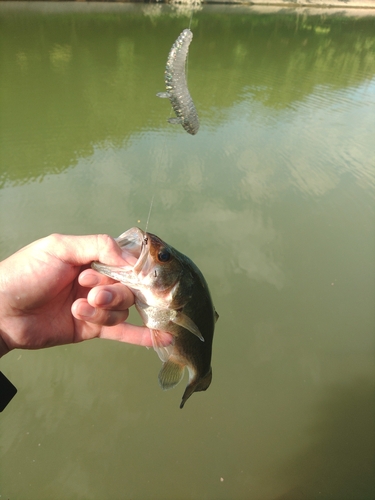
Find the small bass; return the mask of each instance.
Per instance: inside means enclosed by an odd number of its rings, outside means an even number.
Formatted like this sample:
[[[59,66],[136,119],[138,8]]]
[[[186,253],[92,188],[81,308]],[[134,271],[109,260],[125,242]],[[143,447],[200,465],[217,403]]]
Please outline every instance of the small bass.
[[[188,90],[185,72],[185,67],[189,46],[193,37],[193,33],[188,29],[184,29],[173,45],[168,56],[165,72],[165,76],[166,92],[157,93],[157,97],[169,98],[177,118],[169,118],[168,121],[174,124],[181,124],[188,133],[194,135],[198,132],[199,126],[199,118],[195,106]]]
[[[189,373],[189,381],[182,397],[180,409],[194,392],[206,390],[210,385],[212,377],[211,359],[214,328],[218,316],[213,305],[207,283],[197,266],[187,257],[154,235],[135,227],[125,232],[116,239],[128,261],[134,263],[121,267],[111,266],[96,262],[92,263],[93,268],[103,274],[123,283],[131,289],[135,296],[135,305],[144,323],[150,330],[154,348],[163,362],[159,375],[159,383],[163,389],[173,388],[181,381],[186,366]],[[164,347],[158,340],[160,331],[168,332],[174,336],[173,344]]]

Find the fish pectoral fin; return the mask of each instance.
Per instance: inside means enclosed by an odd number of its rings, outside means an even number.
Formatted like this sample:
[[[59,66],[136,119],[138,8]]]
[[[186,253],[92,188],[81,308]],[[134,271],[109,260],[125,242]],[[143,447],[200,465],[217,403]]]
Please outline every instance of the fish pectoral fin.
[[[216,323],[219,318],[219,315],[216,310],[214,310],[215,322]]]
[[[163,390],[167,390],[172,388],[176,386],[181,380],[183,376],[184,370],[184,365],[168,360],[163,365],[159,373],[158,377],[160,385]]]
[[[169,98],[172,96],[167,92],[160,92],[156,94],[157,97],[164,98]]]
[[[154,350],[155,350],[159,357],[162,362],[166,362],[170,356],[173,350],[173,344],[168,346],[162,345],[162,344],[158,335],[159,330],[150,329],[151,338]]]
[[[205,340],[196,324],[191,320],[188,316],[181,312],[177,312],[176,316],[172,319],[173,322],[178,325],[188,330],[195,335],[203,342],[205,341]]]
[[[183,120],[181,118],[175,117],[171,117],[170,119],[169,117],[167,121],[171,124],[175,124],[179,125],[183,123]]]

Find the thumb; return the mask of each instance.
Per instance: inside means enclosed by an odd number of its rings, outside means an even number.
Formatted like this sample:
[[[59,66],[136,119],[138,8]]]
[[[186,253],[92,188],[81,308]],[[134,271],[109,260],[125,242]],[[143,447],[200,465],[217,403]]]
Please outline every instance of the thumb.
[[[113,238],[106,234],[88,235],[80,236],[56,234],[51,235],[39,241],[42,250],[54,257],[67,264],[78,266],[89,264],[93,261],[99,261],[108,264],[122,266],[127,264],[123,252]]]

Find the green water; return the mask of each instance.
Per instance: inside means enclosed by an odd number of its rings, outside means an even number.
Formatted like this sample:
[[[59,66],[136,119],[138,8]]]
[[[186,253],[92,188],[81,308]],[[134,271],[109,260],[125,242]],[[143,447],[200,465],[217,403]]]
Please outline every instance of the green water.
[[[194,13],[191,26],[194,36],[189,52],[188,84],[202,124],[196,137],[166,121],[172,115],[169,102],[154,95],[164,89],[163,73],[169,48],[190,19],[188,11],[156,4],[0,4],[0,259],[28,243],[52,232],[79,234],[106,232],[116,236],[133,225],[145,226],[151,200],[155,194],[149,229],[195,260],[207,279],[220,317],[215,335],[213,357],[213,383],[207,392],[193,395],[182,411],[178,406],[186,380],[173,391],[163,392],[156,381],[161,362],[153,351],[108,341],[96,341],[33,352],[15,351],[0,360],[0,368],[18,388],[17,396],[0,416],[0,498],[15,500],[85,499],[236,500],[373,499],[375,495],[375,426],[374,422],[375,328],[375,17],[355,17],[258,14],[246,8],[208,6]]]

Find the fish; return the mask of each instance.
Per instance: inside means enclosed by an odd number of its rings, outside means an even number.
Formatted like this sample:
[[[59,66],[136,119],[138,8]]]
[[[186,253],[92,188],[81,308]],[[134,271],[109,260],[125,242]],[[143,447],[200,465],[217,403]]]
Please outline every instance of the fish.
[[[185,69],[189,46],[193,37],[193,33],[188,29],[184,29],[173,44],[168,56],[165,71],[165,78],[166,92],[162,92],[155,94],[159,97],[169,99],[176,115],[176,117],[168,119],[168,122],[174,124],[181,124],[189,134],[194,135],[198,132],[199,126],[199,120],[197,111],[188,89],[186,80]]]
[[[92,262],[92,267],[99,272],[126,285],[135,294],[135,306],[141,317],[144,324],[150,330],[153,346],[163,364],[158,376],[160,387],[165,390],[175,387],[182,380],[186,366],[189,374],[189,379],[179,407],[183,408],[188,398],[195,392],[207,390],[211,383],[212,377],[211,359],[214,330],[218,315],[213,304],[207,283],[202,273],[192,260],[155,235],[134,226],[119,236],[116,240],[129,264],[122,266],[112,266],[97,262]],[[169,332],[173,337],[172,344],[167,346],[161,345],[159,332]]]

